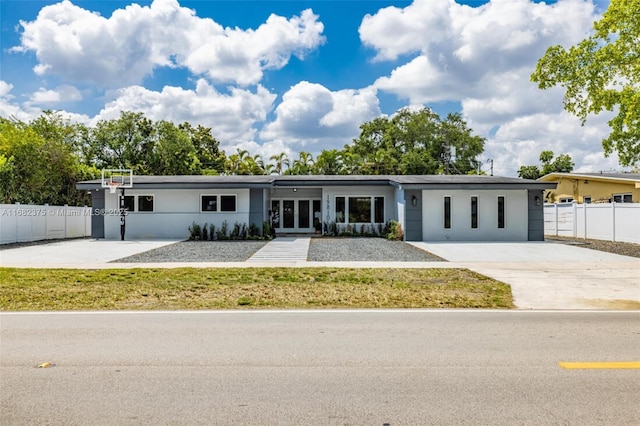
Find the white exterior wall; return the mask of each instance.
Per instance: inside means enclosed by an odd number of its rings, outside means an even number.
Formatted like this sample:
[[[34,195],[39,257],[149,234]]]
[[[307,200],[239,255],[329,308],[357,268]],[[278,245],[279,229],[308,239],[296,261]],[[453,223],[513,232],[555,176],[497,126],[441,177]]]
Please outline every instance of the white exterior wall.
[[[156,189],[150,190],[126,189],[125,196],[154,195],[154,212],[129,212],[126,218],[126,232],[125,239],[186,239],[190,236],[188,229],[194,221],[199,225],[209,224],[213,223],[218,230],[225,219],[230,231],[236,222],[249,226],[249,212],[250,208],[249,189],[206,189],[202,190],[180,189]],[[119,190],[116,194],[105,193],[105,239],[120,239],[120,219],[118,211]],[[236,212],[201,212],[201,195],[236,195]]]
[[[423,241],[429,241],[528,241],[528,199],[526,190],[423,190],[422,199],[423,223]],[[451,228],[444,229],[444,196],[451,196]],[[471,196],[478,196],[478,229],[471,228]],[[505,196],[505,228],[498,228],[498,196]]]
[[[380,187],[376,186],[333,186],[323,188],[322,197],[323,222],[327,223],[335,221],[335,198],[338,196],[350,197],[365,196],[375,197],[380,196],[384,196],[384,222],[394,219],[397,220],[397,210],[395,205],[394,188],[389,186]]]

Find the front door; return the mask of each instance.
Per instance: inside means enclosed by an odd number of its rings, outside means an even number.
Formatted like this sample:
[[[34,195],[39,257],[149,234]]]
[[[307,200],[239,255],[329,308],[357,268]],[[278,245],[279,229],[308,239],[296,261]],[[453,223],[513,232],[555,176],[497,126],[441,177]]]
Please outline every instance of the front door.
[[[272,199],[272,211],[277,213],[276,217],[281,218],[274,222],[276,226],[276,231],[281,232],[298,233],[311,233],[320,229],[319,223],[321,216],[321,201],[308,199],[288,199],[280,200]]]

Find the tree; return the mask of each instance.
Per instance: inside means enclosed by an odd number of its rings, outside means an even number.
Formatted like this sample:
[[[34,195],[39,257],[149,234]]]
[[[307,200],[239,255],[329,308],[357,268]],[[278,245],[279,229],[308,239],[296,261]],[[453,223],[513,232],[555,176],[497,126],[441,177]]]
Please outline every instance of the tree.
[[[273,165],[274,165],[273,170],[276,174],[281,175],[285,172],[285,165],[288,169],[290,166],[290,162],[288,157],[285,152],[280,152],[282,153],[271,155],[270,160],[274,162]]]
[[[569,154],[562,154],[554,158],[554,154],[551,150],[546,150],[541,152],[539,159],[542,164],[541,168],[537,166],[533,165],[526,166],[526,165],[521,166],[518,171],[518,177],[525,179],[532,179],[534,180],[551,173],[570,173],[573,169],[575,165]]]
[[[608,8],[601,19],[594,23],[594,34],[567,50],[561,46],[551,46],[538,62],[535,71],[531,76],[531,80],[537,83],[539,88],[546,89],[559,85],[565,89],[564,100],[564,109],[580,118],[584,124],[589,114],[597,114],[605,110],[618,112],[609,123],[612,132],[601,142],[606,156],[616,151],[621,164],[627,166],[640,162],[640,0],[611,0]]]
[[[363,160],[362,173],[373,174],[430,174],[441,173],[464,174],[477,170],[479,164],[476,157],[484,151],[484,138],[474,135],[460,114],[449,114],[444,121],[434,112],[427,108],[416,111],[404,108],[398,111],[392,118],[381,117],[360,125],[361,133],[350,146],[345,146],[344,151],[359,155]]]
[[[201,166],[201,170],[203,174],[219,174],[224,171],[225,157],[224,152],[219,150],[219,142],[212,134],[212,129],[199,125],[195,129],[189,122],[185,122],[178,127],[187,133],[195,150],[197,158]]]
[[[293,175],[308,175],[313,173],[315,162],[312,155],[308,152],[302,150],[299,154],[299,158],[294,160],[290,168],[286,170],[286,174]]]
[[[156,136],[156,128],[153,122],[144,117],[143,113],[121,112],[121,116],[117,119],[99,121],[95,128],[91,130],[88,143],[83,149],[85,161],[95,165],[98,169],[109,168],[121,168],[132,169],[135,174],[154,174],[152,163],[156,160],[153,155],[155,150]]]
[[[18,121],[12,121],[0,118],[0,202],[9,203],[41,204],[48,203],[54,205],[85,205],[89,203],[89,198],[86,193],[75,189],[76,181],[98,178],[98,170],[93,167],[82,164],[74,153],[73,143],[69,143],[72,132],[66,123],[60,122],[48,112],[29,124]]]

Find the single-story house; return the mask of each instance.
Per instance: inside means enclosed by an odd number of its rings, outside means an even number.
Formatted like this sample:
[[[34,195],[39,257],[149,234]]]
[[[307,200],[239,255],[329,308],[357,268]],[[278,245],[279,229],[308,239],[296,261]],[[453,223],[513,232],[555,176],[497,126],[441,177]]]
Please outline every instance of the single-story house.
[[[128,212],[126,219],[126,239],[150,239],[187,238],[191,224],[214,224],[218,230],[225,220],[230,228],[236,223],[262,228],[264,221],[273,221],[278,234],[309,234],[320,232],[327,225],[343,228],[375,230],[391,220],[399,221],[407,241],[534,241],[544,240],[543,191],[555,188],[555,183],[491,176],[444,175],[394,176],[358,175],[253,176],[199,176],[134,176],[131,188],[124,190],[124,204]],[[120,188],[115,194],[102,187],[102,179],[79,182],[76,188],[91,191],[93,203],[92,238],[120,239]]]
[[[613,202],[622,203],[640,202],[640,173],[550,173],[537,180],[541,182],[557,182],[557,188],[547,191],[545,195],[545,201],[551,203],[558,203],[575,202],[580,204],[599,203],[609,203]]]

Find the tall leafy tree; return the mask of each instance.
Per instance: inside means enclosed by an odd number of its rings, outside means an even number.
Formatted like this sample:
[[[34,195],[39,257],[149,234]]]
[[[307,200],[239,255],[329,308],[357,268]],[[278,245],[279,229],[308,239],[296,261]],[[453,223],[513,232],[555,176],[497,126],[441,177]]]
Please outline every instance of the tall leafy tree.
[[[569,154],[562,154],[555,157],[554,151],[546,150],[541,152],[539,159],[541,163],[541,167],[534,165],[524,165],[519,168],[518,173],[518,177],[526,179],[537,179],[550,173],[571,173],[575,165]]]
[[[459,114],[449,114],[444,121],[434,112],[426,107],[417,111],[402,109],[391,118],[381,117],[361,125],[361,133],[350,145],[343,148],[347,152],[359,155],[363,160],[362,173],[377,174],[430,174],[441,173],[464,174],[477,170],[478,164],[476,157],[483,152],[485,139],[474,134]]]
[[[99,121],[91,133],[88,144],[84,147],[84,157],[93,164],[100,169],[107,168],[123,168],[132,169],[135,174],[153,174],[152,166],[156,140],[156,128],[153,122],[145,117],[142,113],[126,112],[121,112],[119,119],[103,120]]]
[[[185,122],[178,127],[187,133],[195,150],[197,158],[201,166],[201,170],[203,174],[219,174],[224,172],[225,154],[219,147],[219,141],[213,136],[211,128],[206,127],[199,125],[194,128],[190,123]]]
[[[615,117],[608,122],[612,132],[602,142],[606,156],[616,151],[620,162],[624,166],[632,165],[640,161],[640,0],[611,0],[608,8],[600,20],[594,23],[594,34],[567,50],[561,46],[551,46],[539,61],[531,79],[543,90],[559,85],[565,89],[564,100],[564,109],[581,119],[584,125],[589,114],[597,114],[603,111],[615,111]]]

